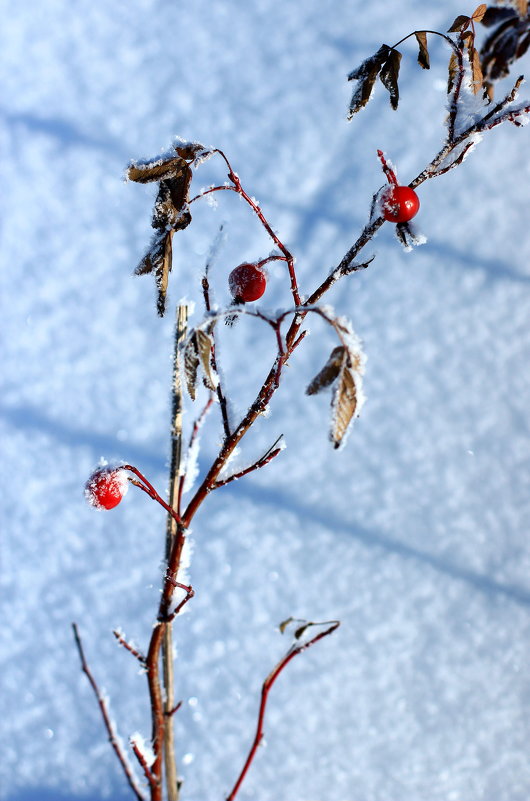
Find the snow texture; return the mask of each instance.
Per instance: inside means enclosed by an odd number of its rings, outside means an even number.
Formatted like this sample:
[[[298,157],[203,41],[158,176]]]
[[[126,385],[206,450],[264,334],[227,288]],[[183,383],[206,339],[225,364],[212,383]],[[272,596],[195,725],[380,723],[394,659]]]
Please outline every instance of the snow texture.
[[[219,308],[230,305],[227,275],[238,263],[263,259],[272,247],[254,214],[230,192],[219,192],[217,212],[202,201],[192,204],[193,224],[175,234],[166,318],[155,316],[153,283],[131,275],[148,246],[155,187],[122,181],[128,162],[168,146],[177,134],[222,148],[296,259],[302,297],[307,297],[341,260],[368,218],[371,198],[382,182],[376,148],[389,152],[403,183],[411,182],[439,150],[444,129],[448,49],[433,40],[430,72],[418,69],[416,44],[404,43],[397,113],[380,90],[348,125],[349,72],[380,46],[417,29],[446,30],[456,15],[470,11],[459,3],[266,0],[180,3],[160,0],[6,2],[3,10],[0,114],[3,356],[0,432],[4,455],[2,573],[2,749],[0,795],[6,801],[122,801],[132,797],[107,739],[93,693],[81,671],[69,624],[77,620],[91,670],[109,698],[125,749],[131,732],[150,732],[145,676],[110,631],[119,625],[145,650],[159,598],[166,514],[134,485],[116,510],[96,515],[83,499],[83,485],[99,457],[135,464],[164,495],[167,471],[174,305],[184,293],[198,304],[191,326],[202,319],[201,275],[221,220],[226,221],[226,240],[208,276]],[[241,446],[241,463],[250,464],[283,431],[290,447],[265,467],[212,493],[194,520],[194,552],[188,575],[196,594],[175,627],[177,697],[185,702],[175,716],[177,753],[185,801],[222,799],[233,785],[253,736],[262,680],[286,651],[277,625],[290,616],[312,620],[341,619],[341,628],[287,665],[271,692],[265,725],[267,748],[260,750],[238,798],[244,801],[527,801],[530,793],[530,540],[530,371],[530,274],[528,129],[506,124],[486,134],[471,160],[421,187],[417,223],[430,240],[425,247],[404,254],[387,223],[364,251],[377,256],[367,268],[339,280],[326,298],[358,331],[369,359],[364,379],[368,401],[340,453],[328,443],[329,395],[306,398],[304,389],[337,343],[333,330],[314,314],[311,329],[282,374],[282,389]],[[219,356],[234,424],[248,408],[276,355],[276,342],[262,322],[242,314],[233,329],[219,324]],[[285,263],[271,262],[265,299],[270,309],[292,305]],[[218,452],[223,436],[217,403],[201,431],[200,475]],[[226,181],[226,165],[216,155],[198,167],[192,188]],[[207,398],[201,386],[195,406],[186,399],[185,434]],[[528,54],[516,70],[530,70]]]

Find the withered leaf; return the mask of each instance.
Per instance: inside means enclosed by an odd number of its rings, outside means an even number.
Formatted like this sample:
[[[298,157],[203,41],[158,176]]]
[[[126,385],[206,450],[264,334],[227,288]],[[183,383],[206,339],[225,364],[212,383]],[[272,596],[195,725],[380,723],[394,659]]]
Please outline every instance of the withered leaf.
[[[162,229],[182,230],[191,223],[191,214],[187,203],[189,190],[192,178],[192,171],[184,161],[185,167],[176,177],[160,181],[158,194],[154,205],[152,221],[152,227]]]
[[[381,69],[379,77],[385,88],[389,91],[391,107],[395,110],[398,108],[399,96],[398,80],[399,76],[400,63],[402,55],[398,50],[391,49]]]
[[[175,151],[184,159],[189,160],[195,159],[199,154],[211,152],[201,144],[196,142],[181,142],[179,141],[174,144]]]
[[[373,92],[377,77],[387,57],[390,48],[386,45],[382,45],[374,55],[367,59],[357,68],[352,71],[348,76],[348,80],[358,80],[359,83],[353,94],[349,108],[348,120],[352,118],[353,114],[357,112],[367,104]]]
[[[155,234],[148,251],[135,270],[135,274],[140,275],[153,273],[158,292],[157,297],[157,311],[160,316],[164,315],[167,294],[168,276],[172,268],[172,232],[168,231]]]
[[[198,349],[197,342],[196,333],[193,329],[190,333],[184,349],[184,369],[187,388],[191,399],[195,401],[196,393],[197,370],[199,363]]]
[[[487,4],[480,4],[475,10],[471,16],[471,19],[475,22],[481,22],[486,12],[487,8]]]
[[[485,77],[490,81],[494,81],[509,75],[509,66],[515,60],[519,42],[518,33],[516,29],[518,19],[514,17],[507,20],[496,28],[485,41],[481,50],[482,71]]]
[[[312,624],[308,622],[307,622],[302,625],[298,627],[294,633],[294,638],[296,639],[300,639],[306,631]]]
[[[423,69],[430,69],[430,61],[428,49],[427,44],[427,35],[425,31],[418,31],[414,33],[419,46],[418,62]]]
[[[463,15],[458,15],[455,19],[450,27],[447,32],[459,32],[463,28],[468,25],[470,21],[470,17]]]
[[[187,166],[186,162],[180,157],[175,157],[164,159],[155,159],[144,163],[140,162],[132,162],[127,169],[126,174],[127,179],[133,181],[141,183],[155,182],[174,177],[180,174]]]
[[[349,361],[345,359],[336,384],[334,388],[332,403],[332,421],[330,433],[330,438],[336,450],[340,446],[357,409],[357,390],[354,373],[349,365]]]
[[[333,349],[325,365],[317,375],[311,381],[306,390],[306,394],[313,395],[328,387],[338,376],[346,356],[346,350],[344,346],[338,346]]]
[[[481,24],[486,27],[490,27],[504,20],[508,17],[513,17],[518,13],[512,8],[502,7],[498,8],[490,6],[487,10],[481,21]],[[526,0],[522,1],[526,3]]]
[[[280,623],[279,625],[279,629],[282,634],[285,633],[285,632],[287,628],[294,619],[293,617],[290,617]]]
[[[197,329],[195,336],[196,336],[197,348],[204,374],[204,383],[207,388],[213,391],[215,391],[217,384],[216,376],[211,365],[211,356],[213,344],[213,340],[207,333],[200,329]]]
[[[483,76],[481,66],[480,57],[478,51],[473,47],[470,53],[470,60],[472,75],[472,86],[474,94],[477,94],[481,92],[483,87]]]
[[[450,56],[448,68],[448,82],[447,91],[449,95],[455,83],[456,78],[458,73],[458,61],[456,55],[453,51]]]

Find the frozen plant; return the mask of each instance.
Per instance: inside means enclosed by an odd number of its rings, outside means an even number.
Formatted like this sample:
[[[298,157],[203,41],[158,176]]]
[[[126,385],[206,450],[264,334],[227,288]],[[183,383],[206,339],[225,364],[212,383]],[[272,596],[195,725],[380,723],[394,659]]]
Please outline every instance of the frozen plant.
[[[530,101],[517,101],[522,76],[502,100],[494,100],[493,85],[525,51],[530,43],[530,22],[527,0],[515,0],[490,7],[482,3],[470,16],[458,16],[447,32],[416,30],[395,45],[382,47],[348,75],[355,85],[348,116],[367,106],[378,78],[389,93],[392,109],[398,109],[399,97],[400,44],[414,37],[419,50],[418,61],[422,69],[429,69],[428,37],[441,37],[450,47],[446,133],[441,149],[421,172],[406,184],[399,183],[393,166],[383,152],[377,151],[386,181],[373,195],[367,223],[340,262],[310,291],[300,287],[293,254],[278,237],[256,200],[246,190],[224,152],[193,142],[176,141],[169,151],[155,158],[131,163],[126,171],[129,181],[158,184],[152,220],[154,233],[149,249],[135,272],[155,276],[158,315],[166,312],[173,234],[190,226],[192,205],[226,190],[237,194],[257,217],[271,241],[271,253],[234,266],[227,279],[233,303],[226,308],[213,307],[209,279],[212,258],[208,260],[202,279],[203,318],[188,330],[188,306],[178,306],[175,338],[169,493],[166,501],[137,467],[126,463],[97,469],[85,485],[88,502],[100,509],[110,509],[119,505],[129,485],[137,487],[168,512],[161,596],[147,649],[143,652],[117,628],[114,633],[118,643],[139,663],[147,679],[152,725],[149,743],[138,732],[129,737],[130,748],[144,776],[138,779],[108,711],[108,704],[89,668],[77,624],[73,628],[81,665],[96,696],[107,732],[129,785],[138,799],[178,801],[181,785],[176,768],[173,720],[181,704],[175,702],[173,663],[173,622],[195,594],[186,574],[188,534],[193,517],[212,492],[271,463],[284,449],[281,436],[258,459],[241,469],[231,469],[231,461],[248,431],[260,416],[265,415],[282,382],[283,370],[305,337],[307,316],[318,315],[335,333],[337,344],[305,391],[310,395],[332,388],[330,439],[335,449],[341,447],[363,404],[362,378],[366,364],[360,341],[349,322],[320,301],[335,283],[370,265],[375,257],[359,258],[362,251],[385,222],[395,226],[397,238],[407,250],[426,241],[410,224],[421,206],[417,190],[426,180],[438,177],[460,165],[485,134],[504,121],[521,127],[528,120]],[[215,346],[221,323],[233,325],[242,314],[254,319],[274,338],[276,354],[261,387],[240,419],[232,419],[227,401],[227,389]],[[227,799],[235,799],[262,741],[268,695],[278,677],[293,658],[336,630],[340,623],[335,620],[318,623],[289,619],[280,624],[280,632],[293,631],[292,643],[263,683],[254,739]],[[252,304],[267,294],[266,264],[281,262],[292,299],[292,306],[273,315]],[[200,430],[205,418],[215,408],[220,414],[223,436],[219,452],[201,477],[196,470]],[[194,173],[206,159],[218,158],[228,178],[193,195],[191,189]],[[206,390],[206,399],[189,428],[187,443],[183,435],[183,385],[194,403],[199,396],[199,377]],[[479,22],[493,28],[481,51],[476,47],[476,27]],[[185,490],[193,491],[187,503],[183,502]],[[195,477],[200,481],[193,492]]]

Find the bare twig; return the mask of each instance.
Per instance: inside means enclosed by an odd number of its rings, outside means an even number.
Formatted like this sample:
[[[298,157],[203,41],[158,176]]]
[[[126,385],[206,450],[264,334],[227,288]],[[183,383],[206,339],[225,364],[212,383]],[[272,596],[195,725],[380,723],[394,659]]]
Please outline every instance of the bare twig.
[[[130,738],[130,744],[133,751],[138,761],[151,788],[153,788],[157,785],[154,777],[147,763],[143,754],[134,738]]]
[[[145,665],[146,659],[144,655],[130,643],[125,639],[124,635],[120,631],[115,629],[113,633],[117,640],[120,645],[121,645],[135,657],[141,664]]]
[[[256,754],[258,748],[263,737],[264,721],[266,707],[270,690],[278,677],[287,665],[294,657],[314,644],[318,641],[334,632],[340,625],[340,621],[332,621],[329,627],[304,643],[295,643],[288,651],[263,682],[255,736],[247,757],[239,776],[232,790],[225,801],[231,801],[235,798]]]
[[[125,774],[128,783],[139,801],[145,801],[145,797],[138,785],[128,761],[109,715],[106,702],[89,668],[86,660],[82,643],[76,623],[72,623],[72,627],[75,641],[79,655],[82,670],[86,675],[96,697],[111,746],[114,750]]]
[[[218,488],[239,479],[253,471],[265,466],[282,451],[282,447],[276,447],[277,444],[284,435],[280,435],[275,442],[260,459],[248,467],[223,479],[216,481],[213,486],[214,489]]]

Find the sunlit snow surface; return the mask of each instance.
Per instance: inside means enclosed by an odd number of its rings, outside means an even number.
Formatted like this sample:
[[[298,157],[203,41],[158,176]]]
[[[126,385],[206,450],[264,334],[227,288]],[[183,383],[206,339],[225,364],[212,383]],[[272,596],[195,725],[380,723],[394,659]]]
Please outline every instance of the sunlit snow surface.
[[[308,295],[339,261],[367,219],[372,195],[384,182],[375,150],[384,149],[406,183],[428,164],[444,137],[446,48],[433,41],[431,72],[419,70],[413,45],[403,47],[400,109],[394,113],[382,88],[350,125],[344,120],[352,89],[344,77],[368,55],[416,28],[447,29],[455,16],[473,9],[458,2],[337,3],[332,0],[225,2],[44,0],[29,4],[7,0],[2,14],[0,119],[2,260],[3,388],[0,404],[4,467],[1,793],[9,801],[130,797],[74,649],[70,623],[77,620],[92,670],[109,699],[124,742],[133,733],[150,736],[145,680],[133,658],[116,644],[110,630],[117,626],[145,648],[159,595],[165,513],[134,488],[117,510],[96,514],[83,500],[83,483],[102,456],[136,464],[162,492],[166,487],[172,314],[157,319],[153,278],[131,276],[149,241],[153,187],[122,182],[127,161],[156,156],[178,135],[226,150],[243,182],[296,255],[302,293]],[[260,751],[239,797],[261,801],[524,801],[530,796],[530,373],[530,275],[528,130],[505,126],[486,136],[460,168],[419,188],[421,211],[415,221],[428,243],[405,254],[387,224],[364,253],[378,255],[369,268],[344,280],[326,300],[350,318],[368,357],[364,385],[367,402],[343,450],[335,453],[327,439],[330,395],[307,398],[303,391],[337,342],[315,315],[269,412],[241,448],[230,469],[244,468],[284,433],[289,447],[265,469],[214,493],[194,520],[190,578],[197,594],[176,627],[177,743],[186,800],[215,801],[230,791],[253,735],[260,683],[289,645],[274,627],[287,616],[343,621],[339,631],[293,661],[273,689],[266,721],[266,748]],[[266,257],[271,247],[257,221],[239,199],[227,192],[217,195],[218,206],[193,204],[193,224],[175,236],[169,307],[184,295],[200,303],[200,271],[222,221],[227,235],[211,274],[216,304],[229,304],[226,276],[237,263]],[[274,356],[274,336],[264,325],[246,317],[222,333],[218,351],[234,421],[252,399]],[[290,305],[285,268],[273,262],[263,306],[272,310]],[[220,445],[217,407],[202,430],[202,472]],[[222,162],[214,159],[199,167],[196,188],[227,179]]]

